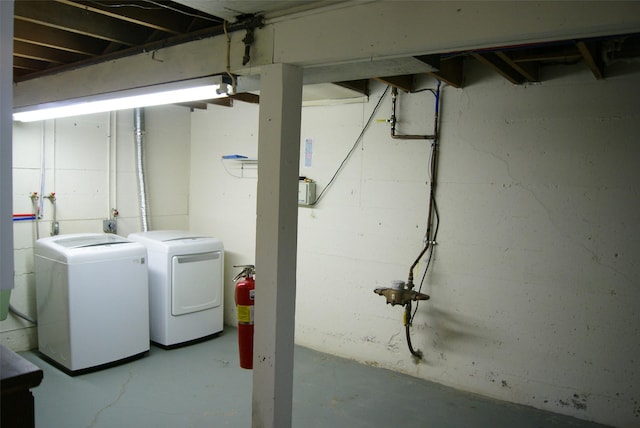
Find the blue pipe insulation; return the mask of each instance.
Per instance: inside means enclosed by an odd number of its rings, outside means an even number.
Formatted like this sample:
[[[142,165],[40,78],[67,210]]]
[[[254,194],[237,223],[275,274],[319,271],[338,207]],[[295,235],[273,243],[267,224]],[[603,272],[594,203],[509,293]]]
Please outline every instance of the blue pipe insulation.
[[[36,220],[36,216],[34,215],[32,216],[28,216],[14,217],[13,219],[14,223],[16,221],[35,220]]]

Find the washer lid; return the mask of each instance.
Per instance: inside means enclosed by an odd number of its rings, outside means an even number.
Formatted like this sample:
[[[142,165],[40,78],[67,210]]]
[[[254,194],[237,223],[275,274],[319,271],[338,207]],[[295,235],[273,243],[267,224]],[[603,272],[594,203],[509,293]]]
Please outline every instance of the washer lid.
[[[80,248],[107,245],[128,243],[132,242],[117,235],[105,234],[96,234],[94,235],[89,235],[68,237],[55,240],[56,244],[66,248]]]

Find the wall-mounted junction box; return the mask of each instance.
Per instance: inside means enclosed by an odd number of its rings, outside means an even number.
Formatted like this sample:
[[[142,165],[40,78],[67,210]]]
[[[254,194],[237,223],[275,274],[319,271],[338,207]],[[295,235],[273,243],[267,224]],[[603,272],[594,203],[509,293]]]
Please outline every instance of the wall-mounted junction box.
[[[117,233],[117,229],[116,220],[114,219],[106,219],[108,220],[103,220],[103,231],[106,233]]]
[[[313,205],[316,200],[316,182],[311,182],[304,180],[299,180],[298,197],[298,205]]]

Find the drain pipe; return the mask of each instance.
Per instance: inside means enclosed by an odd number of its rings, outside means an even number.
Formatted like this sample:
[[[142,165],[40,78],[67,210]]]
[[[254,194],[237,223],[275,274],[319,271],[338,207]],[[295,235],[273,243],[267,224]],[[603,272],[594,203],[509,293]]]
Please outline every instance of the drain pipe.
[[[141,231],[145,232],[149,231],[149,225],[147,209],[147,200],[144,163],[144,152],[143,148],[144,144],[145,125],[144,110],[143,108],[134,108],[134,131],[136,151],[136,168],[139,196],[139,200],[141,223]]]

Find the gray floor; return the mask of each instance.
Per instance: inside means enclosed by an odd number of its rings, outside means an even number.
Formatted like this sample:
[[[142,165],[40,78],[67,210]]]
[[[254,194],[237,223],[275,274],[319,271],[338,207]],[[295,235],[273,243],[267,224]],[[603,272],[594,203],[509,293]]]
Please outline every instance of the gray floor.
[[[70,377],[42,360],[36,351],[20,353],[44,370],[44,379],[41,385],[33,390],[36,404],[36,424],[38,428],[189,427],[250,427],[252,371],[238,368],[236,329],[227,328],[221,336],[205,342],[168,351],[155,347],[143,358],[101,371]],[[293,427],[364,427],[466,427],[518,428],[561,427],[603,427],[572,418],[484,398],[385,370],[356,363],[296,346],[294,380]]]

